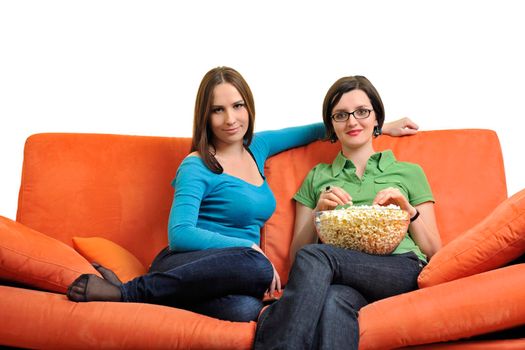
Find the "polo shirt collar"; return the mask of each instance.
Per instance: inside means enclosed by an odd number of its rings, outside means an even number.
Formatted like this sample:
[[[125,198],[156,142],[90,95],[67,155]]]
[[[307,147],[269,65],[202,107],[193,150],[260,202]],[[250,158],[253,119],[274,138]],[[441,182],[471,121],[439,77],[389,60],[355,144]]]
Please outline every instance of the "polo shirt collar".
[[[367,163],[367,168],[371,167],[380,171],[383,172],[392,164],[397,160],[391,150],[385,150],[387,151],[378,152],[372,155],[369,159]],[[337,176],[346,168],[355,170],[355,166],[351,160],[346,158],[342,153],[341,150],[337,155],[332,164],[332,175]]]

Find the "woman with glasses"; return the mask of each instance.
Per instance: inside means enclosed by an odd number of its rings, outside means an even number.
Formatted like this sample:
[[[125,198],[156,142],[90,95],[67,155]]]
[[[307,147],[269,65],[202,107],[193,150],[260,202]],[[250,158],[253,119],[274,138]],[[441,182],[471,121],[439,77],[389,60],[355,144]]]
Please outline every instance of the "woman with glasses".
[[[331,164],[319,164],[310,171],[294,198],[296,202],[296,217],[292,250],[295,261],[291,269],[288,284],[281,299],[264,310],[258,322],[254,349],[357,349],[359,341],[358,312],[361,307],[376,300],[417,289],[417,277],[429,258],[440,248],[441,243],[434,212],[434,199],[425,175],[420,166],[410,163],[397,161],[391,151],[375,152],[372,139],[380,134],[384,119],[384,109],[380,96],[370,81],[361,76],[343,77],[335,82],[327,93],[323,106],[323,119],[327,135],[332,141],[339,140],[342,149]],[[317,242],[317,235],[313,220],[315,212],[332,209],[347,204],[362,205],[397,205],[411,216],[408,233],[391,255],[375,255],[325,244],[311,244]]]
[[[115,301],[152,303],[172,306],[231,321],[250,321],[256,319],[262,307],[262,299],[265,291],[280,290],[280,279],[275,269],[259,247],[260,229],[275,209],[275,200],[264,176],[264,163],[267,158],[286,149],[306,144],[322,137],[324,133],[322,123],[274,131],[254,133],[255,110],[252,93],[244,78],[232,68],[218,67],[207,72],[201,82],[196,99],[191,153],[183,161],[179,167],[174,181],[175,193],[168,224],[168,246],[160,252],[151,265],[150,272],[123,284],[113,272],[100,266],[95,266],[104,278],[93,275],[82,275],[72,283],[67,293],[69,299],[75,301]],[[417,128],[410,120],[405,118],[391,124],[388,129],[392,135],[415,133]]]

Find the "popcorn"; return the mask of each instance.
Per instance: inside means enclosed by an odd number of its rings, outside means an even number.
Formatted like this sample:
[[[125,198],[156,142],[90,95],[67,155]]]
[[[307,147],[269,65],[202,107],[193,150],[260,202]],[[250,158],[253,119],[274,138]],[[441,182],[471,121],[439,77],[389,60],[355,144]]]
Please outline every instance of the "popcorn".
[[[324,243],[332,244],[339,247],[356,250],[372,254],[389,254],[394,251],[406,234],[409,222],[409,214],[405,211],[401,210],[399,206],[392,205],[382,206],[377,205],[369,206],[351,206],[347,208],[318,212],[315,219],[317,231],[319,236]]]

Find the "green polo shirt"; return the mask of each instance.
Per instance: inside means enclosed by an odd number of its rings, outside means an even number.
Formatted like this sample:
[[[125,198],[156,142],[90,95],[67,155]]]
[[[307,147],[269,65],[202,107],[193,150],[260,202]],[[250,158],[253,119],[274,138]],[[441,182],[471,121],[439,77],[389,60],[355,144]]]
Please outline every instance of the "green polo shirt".
[[[312,209],[316,206],[322,191],[328,186],[336,186],[342,188],[351,195],[353,205],[371,205],[378,191],[390,187],[398,188],[412,206],[434,200],[431,190],[424,172],[418,164],[397,161],[391,150],[387,150],[372,155],[368,160],[364,174],[360,179],[356,174],[356,168],[352,161],[346,158],[340,151],[332,164],[318,164],[309,172],[302,185],[294,197],[295,200]],[[421,259],[426,261],[426,257],[421,251],[408,233],[392,254],[400,254],[412,251]]]

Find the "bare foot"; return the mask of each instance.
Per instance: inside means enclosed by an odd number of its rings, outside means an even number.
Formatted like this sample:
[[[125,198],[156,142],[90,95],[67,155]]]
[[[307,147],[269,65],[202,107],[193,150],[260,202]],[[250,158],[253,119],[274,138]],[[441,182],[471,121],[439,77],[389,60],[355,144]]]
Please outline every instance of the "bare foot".
[[[94,262],[92,265],[102,276],[104,279],[117,286],[123,285],[122,284],[122,282],[115,273],[111,270],[107,268],[106,268],[99,264]]]
[[[92,274],[82,274],[70,285],[67,292],[67,296],[70,300],[78,302],[99,301],[121,301],[121,292],[119,287],[102,278]]]

